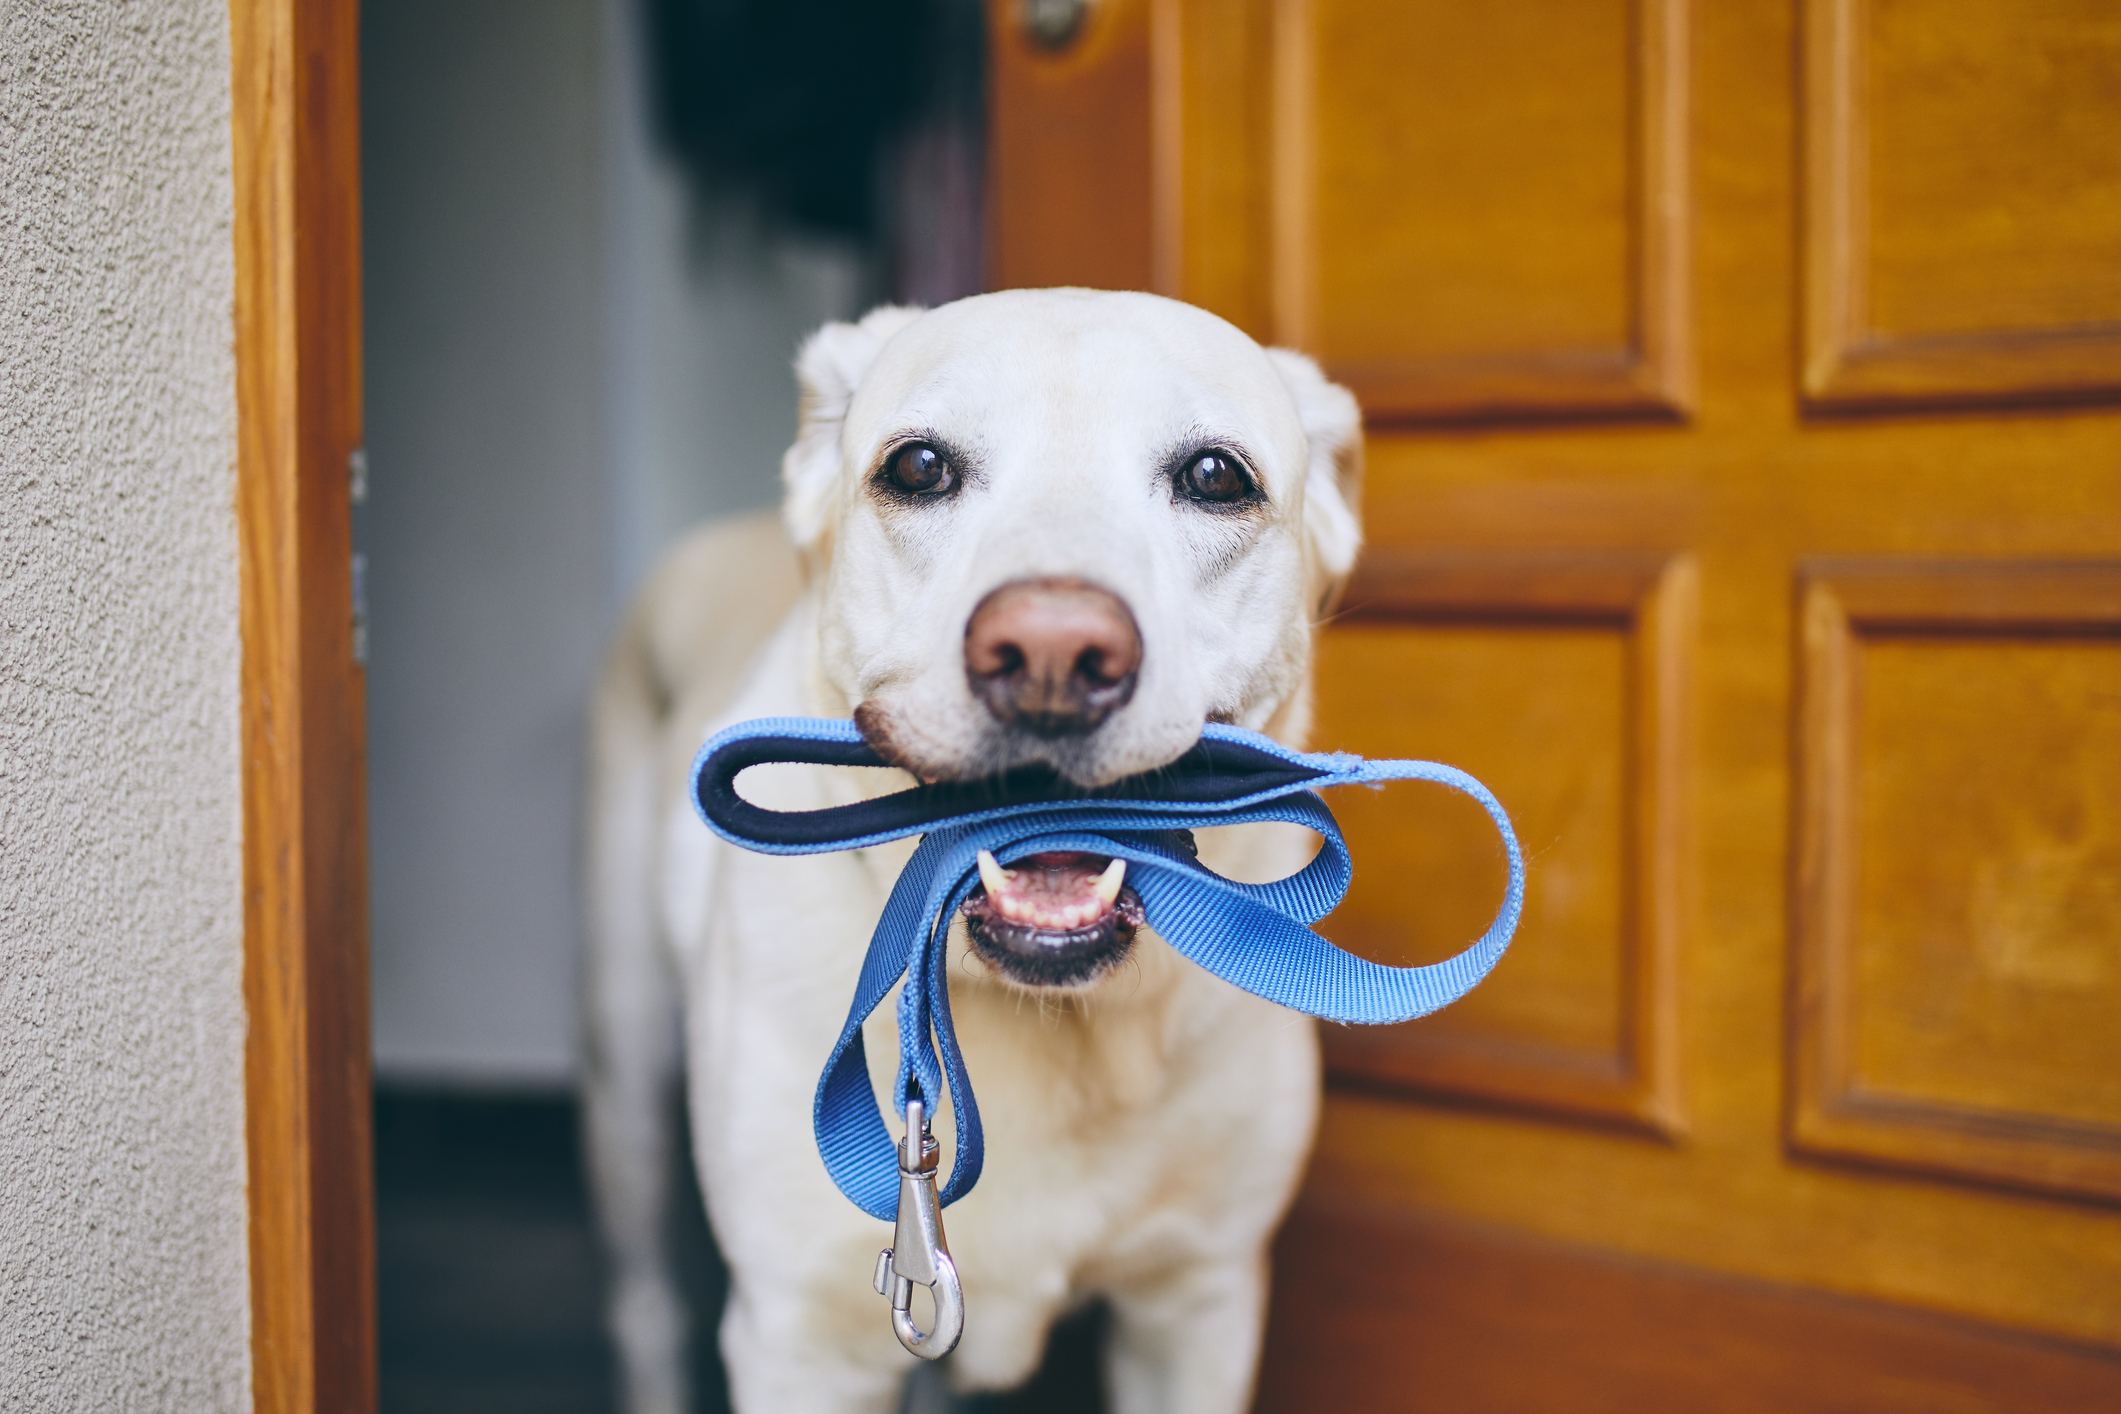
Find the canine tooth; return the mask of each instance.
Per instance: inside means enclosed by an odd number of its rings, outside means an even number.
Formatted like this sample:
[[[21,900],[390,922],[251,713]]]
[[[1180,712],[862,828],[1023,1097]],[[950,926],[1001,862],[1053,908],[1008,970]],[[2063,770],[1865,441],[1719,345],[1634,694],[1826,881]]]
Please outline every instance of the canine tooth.
[[[989,896],[997,900],[1004,894],[1008,881],[1014,877],[1013,872],[1003,870],[992,853],[984,849],[979,851],[977,857],[978,867],[982,882]]]
[[[1115,905],[1124,880],[1127,862],[1121,858],[1113,858],[1097,881],[1094,892],[1103,908],[1110,908]]]

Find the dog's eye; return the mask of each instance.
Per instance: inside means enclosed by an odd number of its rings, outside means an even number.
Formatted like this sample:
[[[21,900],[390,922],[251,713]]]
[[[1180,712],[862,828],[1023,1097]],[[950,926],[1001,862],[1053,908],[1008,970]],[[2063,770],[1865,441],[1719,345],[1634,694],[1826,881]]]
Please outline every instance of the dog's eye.
[[[1185,464],[1178,476],[1179,489],[1187,496],[1197,501],[1224,504],[1246,500],[1257,495],[1254,482],[1243,466],[1228,453],[1211,450],[1198,453]]]
[[[945,494],[955,489],[958,478],[954,467],[933,447],[920,442],[903,447],[891,455],[884,470],[884,480],[890,489],[909,496],[932,496]]]

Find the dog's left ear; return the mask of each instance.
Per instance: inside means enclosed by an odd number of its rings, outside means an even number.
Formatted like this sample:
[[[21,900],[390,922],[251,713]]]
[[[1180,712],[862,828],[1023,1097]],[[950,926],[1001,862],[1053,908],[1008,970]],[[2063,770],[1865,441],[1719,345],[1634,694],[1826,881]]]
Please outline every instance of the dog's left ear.
[[[833,322],[823,325],[804,342],[794,363],[801,393],[797,437],[783,458],[783,523],[797,547],[806,552],[816,548],[831,519],[841,470],[840,438],[852,397],[874,360],[891,337],[926,312],[920,307],[885,305],[872,310],[857,323]]]
[[[1329,381],[1311,358],[1288,349],[1271,348],[1266,352],[1295,403],[1309,449],[1304,491],[1304,529],[1308,556],[1314,568],[1314,606],[1321,616],[1330,609],[1356,559],[1362,539],[1359,515],[1363,446],[1360,408],[1351,392]]]

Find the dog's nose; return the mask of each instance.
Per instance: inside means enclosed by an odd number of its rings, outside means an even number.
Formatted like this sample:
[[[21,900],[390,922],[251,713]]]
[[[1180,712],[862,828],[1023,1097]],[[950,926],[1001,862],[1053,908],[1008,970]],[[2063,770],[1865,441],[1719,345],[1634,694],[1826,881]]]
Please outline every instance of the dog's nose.
[[[1130,610],[1114,593],[1079,580],[1050,578],[1011,582],[989,593],[970,616],[965,637],[966,670],[974,693],[1001,722],[1048,738],[1089,733],[1132,696],[1142,658],[1141,638]]]

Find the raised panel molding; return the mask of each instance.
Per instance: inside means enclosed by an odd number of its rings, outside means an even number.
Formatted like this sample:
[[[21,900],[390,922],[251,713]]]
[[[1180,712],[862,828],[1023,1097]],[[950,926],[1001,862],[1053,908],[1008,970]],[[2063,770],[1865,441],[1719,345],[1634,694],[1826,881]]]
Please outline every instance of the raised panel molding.
[[[1804,320],[1802,391],[1806,403],[1823,410],[2108,400],[2121,395],[2121,323],[2101,322],[1895,338],[1872,327],[1868,266],[1870,257],[1871,109],[1867,53],[1871,0],[1809,0],[1805,6],[1802,115],[1804,152],[1803,284]]]
[[[1364,558],[1342,603],[1341,622],[1455,625],[1556,625],[1624,635],[1627,647],[1623,985],[1621,1043],[1609,1053],[1528,1045],[1510,1038],[1419,1027],[1334,1030],[1327,1037],[1328,1073],[1338,1081],[1587,1119],[1671,1138],[1683,1129],[1678,1049],[1679,1007],[1677,968],[1682,926],[1686,847],[1685,809],[1698,574],[1692,557],[1656,551],[1373,551]]]
[[[1894,635],[2003,641],[2121,636],[2121,562],[1909,562],[1821,560],[1805,566],[1798,587],[1801,642],[1797,708],[1797,787],[1792,912],[1789,1143],[1798,1152],[2045,1191],[2121,1202],[2121,1127],[2021,1110],[1977,1108],[1866,1087],[1856,1065],[1856,921],[1859,881],[1857,800],[1863,767],[1859,746],[1864,651],[1868,642]]]
[[[1372,424],[1508,418],[1678,417],[1690,410],[1693,394],[1691,279],[1689,0],[1635,0],[1631,7],[1629,154],[1630,245],[1627,338],[1611,346],[1553,347],[1506,354],[1368,361],[1337,360],[1318,348],[1315,95],[1319,81],[1311,0],[1277,0],[1273,25],[1271,153],[1271,298],[1275,340],[1320,354],[1331,375],[1354,390]]]

